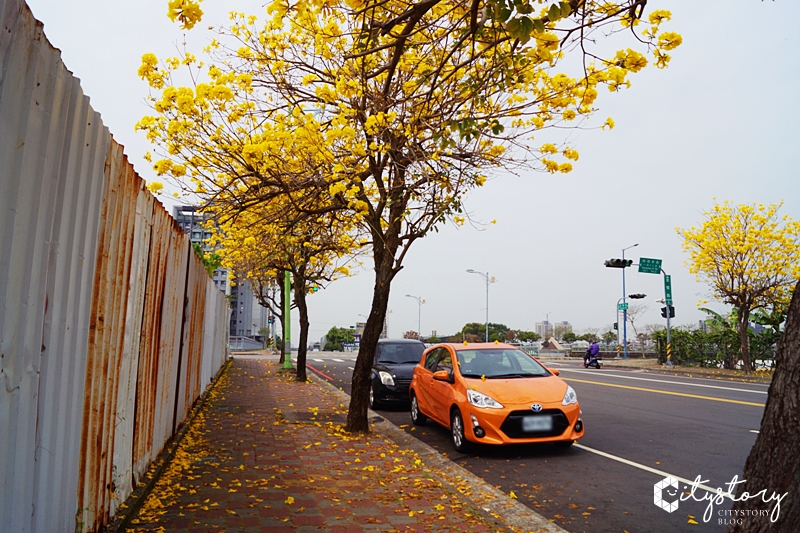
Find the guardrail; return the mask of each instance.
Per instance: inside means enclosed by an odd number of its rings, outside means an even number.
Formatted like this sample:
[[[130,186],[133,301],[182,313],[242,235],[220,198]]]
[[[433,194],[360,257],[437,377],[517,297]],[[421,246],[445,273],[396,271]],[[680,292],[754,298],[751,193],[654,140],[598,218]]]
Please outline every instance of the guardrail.
[[[234,350],[239,350],[243,351],[252,350],[259,350],[263,349],[263,343],[249,337],[235,336],[231,336],[229,343],[229,349],[233,351]]]

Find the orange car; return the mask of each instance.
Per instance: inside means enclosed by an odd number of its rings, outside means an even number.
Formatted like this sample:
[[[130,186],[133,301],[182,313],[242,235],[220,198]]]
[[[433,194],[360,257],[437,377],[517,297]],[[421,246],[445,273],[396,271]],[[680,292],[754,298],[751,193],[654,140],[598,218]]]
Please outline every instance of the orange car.
[[[533,357],[511,345],[488,343],[469,344],[438,344],[426,350],[415,369],[410,387],[411,417],[415,425],[423,425],[429,418],[451,430],[453,445],[458,452],[468,452],[471,443],[506,444],[554,442],[568,447],[584,433],[581,411],[575,391],[557,376],[559,371],[548,369]]]

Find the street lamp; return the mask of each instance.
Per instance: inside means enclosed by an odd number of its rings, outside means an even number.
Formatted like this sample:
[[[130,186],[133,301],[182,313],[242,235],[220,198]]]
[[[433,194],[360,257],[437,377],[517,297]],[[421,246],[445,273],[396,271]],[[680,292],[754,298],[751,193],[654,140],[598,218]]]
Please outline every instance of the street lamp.
[[[623,311],[623,342],[624,358],[628,358],[627,343],[627,310],[626,307]],[[625,295],[626,291],[625,284],[625,268],[622,268],[622,285],[623,303],[625,303]],[[638,243],[630,246],[622,249],[622,258],[625,262],[625,251],[631,248],[638,246]]]
[[[495,283],[496,281],[495,277],[490,277],[488,273],[481,272],[471,269],[467,269],[465,272],[470,273],[478,274],[485,278],[486,286],[486,311],[485,342],[489,342],[488,321],[488,314],[489,306],[488,301],[489,287],[490,283]]]
[[[412,298],[417,300],[418,304],[418,332],[419,340],[422,340],[421,327],[421,305],[425,303],[425,300],[417,296],[410,295],[409,293],[404,296]]]

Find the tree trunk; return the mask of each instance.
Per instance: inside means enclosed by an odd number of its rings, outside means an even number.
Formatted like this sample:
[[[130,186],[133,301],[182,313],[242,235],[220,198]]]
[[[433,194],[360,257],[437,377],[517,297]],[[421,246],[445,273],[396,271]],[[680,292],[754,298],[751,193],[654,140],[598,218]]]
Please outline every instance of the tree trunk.
[[[388,304],[391,282],[401,267],[402,253],[397,265],[395,256],[401,244],[402,223],[408,200],[403,194],[405,190],[405,164],[400,164],[395,160],[392,172],[389,174],[386,203],[388,225],[384,229],[383,208],[376,210],[371,216],[369,223],[372,240],[372,249],[375,277],[371,309],[363,332],[352,378],[351,396],[346,425],[346,430],[352,433],[369,433],[369,423],[367,418],[371,370],[378,341],[384,325]],[[372,170],[376,182],[383,180],[383,167],[376,167]],[[406,237],[405,247],[406,251],[415,238]]]
[[[392,254],[386,253],[382,259],[375,257],[375,283],[373,293],[372,307],[363,332],[352,378],[351,399],[347,417],[346,430],[355,433],[369,433],[369,425],[367,417],[371,369],[378,341],[382,331],[387,309],[391,282],[394,275],[392,262],[394,258]]]
[[[739,335],[740,339],[740,352],[742,357],[743,365],[746,374],[750,374],[751,370],[749,347],[749,338],[748,334],[749,318],[749,309],[740,308],[738,316]]]
[[[727,533],[796,533],[800,522],[800,462],[797,457],[800,438],[800,330],[800,282],[795,287],[786,322],[785,330],[776,350],[776,367],[770,387],[759,434],[746,462],[744,472],[745,482],[738,486],[737,497],[741,498],[744,492],[754,495],[765,489],[765,500],[774,494],[778,497],[787,494],[781,501],[780,512],[773,523],[768,516],[741,516],[741,523],[728,525]],[[749,500],[734,502],[733,511],[773,510],[776,502],[763,503],[761,497],[755,498]]]
[[[309,323],[305,287],[305,281],[297,282],[295,279],[294,295],[295,303],[297,307],[299,315],[300,329],[298,344],[298,352],[296,364],[297,366],[297,373],[296,382],[307,382],[306,360],[307,356],[307,343],[310,321]]]

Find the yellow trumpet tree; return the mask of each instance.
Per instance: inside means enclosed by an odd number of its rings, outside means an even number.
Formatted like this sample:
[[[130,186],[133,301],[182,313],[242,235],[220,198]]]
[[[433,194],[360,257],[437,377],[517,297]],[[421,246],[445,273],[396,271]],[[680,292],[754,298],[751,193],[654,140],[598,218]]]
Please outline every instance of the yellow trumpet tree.
[[[253,287],[261,304],[269,307],[282,323],[290,317],[284,317],[283,309],[275,298],[273,290],[283,293],[283,272],[288,270],[291,275],[291,294],[281,294],[285,298],[291,298],[298,312],[300,324],[296,376],[298,382],[307,382],[306,358],[310,322],[306,298],[338,278],[350,275],[349,265],[356,260],[360,247],[352,235],[358,235],[349,220],[337,211],[311,216],[299,216],[282,207],[283,218],[265,208],[274,206],[274,202],[249,209],[215,226],[211,240],[220,245],[219,252],[223,266],[234,272],[239,279],[246,279]],[[211,206],[206,209],[217,217],[224,217],[217,206]]]
[[[206,51],[212,64],[207,66],[190,53],[160,62],[151,54],[145,54],[139,73],[151,86],[154,115],[144,117],[138,125],[158,147],[157,173],[173,177],[228,214],[243,212],[285,194],[304,198],[296,212],[313,215],[341,210],[363,232],[374,263],[373,301],[355,366],[347,430],[368,432],[367,411],[371,361],[385,317],[391,283],[411,245],[447,221],[464,224],[462,197],[500,169],[527,167],[553,173],[568,173],[579,153],[570,146],[557,146],[544,129],[582,127],[593,113],[601,86],[615,92],[629,85],[628,74],[645,68],[650,52],[657,67],[667,66],[669,51],[680,44],[680,35],[660,29],[671,15],[662,9],[643,17],[643,1],[607,2],[466,2],[458,0],[325,0],[276,0],[268,5],[266,20],[236,12]],[[605,56],[592,50],[594,41],[620,31],[630,32],[632,47]],[[197,19],[188,2],[171,2],[172,15],[187,27]],[[191,86],[177,86],[172,77],[181,68],[192,74]],[[572,75],[558,69],[562,58],[578,54]],[[534,145],[534,135],[544,137]]]
[[[743,204],[735,206],[725,202],[704,213],[705,219],[700,227],[676,230],[684,238],[683,249],[690,254],[687,264],[700,281],[706,282],[711,286],[714,297],[738,310],[737,319],[740,338],[740,351],[745,371],[749,373],[752,367],[749,355],[748,329],[752,310],[769,309],[776,305],[788,305],[789,290],[800,280],[800,221],[793,221],[786,216],[780,217],[778,212],[782,204]]]

